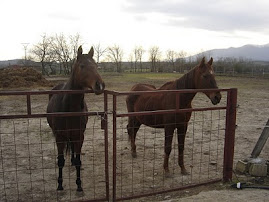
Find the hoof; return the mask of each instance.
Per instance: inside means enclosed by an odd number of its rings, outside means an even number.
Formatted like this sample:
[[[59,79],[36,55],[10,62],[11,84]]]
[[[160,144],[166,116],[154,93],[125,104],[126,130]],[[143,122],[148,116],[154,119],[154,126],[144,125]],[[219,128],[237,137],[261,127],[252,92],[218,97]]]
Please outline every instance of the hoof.
[[[166,177],[164,178],[171,178],[172,176],[173,175],[169,172],[165,172],[164,176]]]
[[[58,186],[57,191],[62,191],[63,189],[63,187],[62,186]]]
[[[170,169],[164,169],[164,175],[167,179],[168,178],[172,177],[172,175],[169,170]]]
[[[77,190],[78,192],[82,192],[83,191],[82,187],[78,187]]]
[[[137,153],[136,152],[132,152],[132,156],[133,158],[137,158]]]
[[[187,170],[182,170],[181,173],[183,175],[190,175],[189,171],[188,173]]]

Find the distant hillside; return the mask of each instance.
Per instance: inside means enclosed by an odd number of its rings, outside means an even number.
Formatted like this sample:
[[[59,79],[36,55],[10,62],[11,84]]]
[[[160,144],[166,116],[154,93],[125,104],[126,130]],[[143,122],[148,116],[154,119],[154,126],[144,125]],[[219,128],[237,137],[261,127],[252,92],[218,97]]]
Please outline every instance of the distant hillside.
[[[14,60],[10,60],[0,61],[0,68],[4,68],[5,67],[17,65],[22,66],[24,66],[25,62],[25,60],[23,59],[12,59]],[[26,63],[27,65],[34,66],[38,66],[38,63],[35,62],[30,60],[27,60]]]
[[[0,61],[0,67],[5,67],[15,65],[19,65],[23,64],[23,60],[21,59],[13,59],[15,60],[10,60]]]
[[[260,45],[262,46],[256,45],[247,45],[240,47],[236,48],[230,47],[232,48],[222,49],[215,49],[209,50],[199,54],[193,56],[191,57],[196,57],[202,55],[210,57],[212,57],[217,60],[221,58],[238,58],[249,59],[255,61],[269,61],[269,44],[265,44],[267,45]]]

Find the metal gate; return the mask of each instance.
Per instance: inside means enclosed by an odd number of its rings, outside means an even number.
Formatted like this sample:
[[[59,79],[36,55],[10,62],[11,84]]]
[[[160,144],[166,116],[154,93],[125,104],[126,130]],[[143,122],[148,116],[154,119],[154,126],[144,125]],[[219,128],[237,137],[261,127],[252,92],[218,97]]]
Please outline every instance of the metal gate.
[[[189,188],[223,180],[228,182],[232,177],[236,109],[237,89],[220,89],[224,95],[225,100],[221,106],[213,106],[204,102],[204,107],[199,103],[192,109],[180,109],[140,112],[141,115],[169,113],[192,112],[192,117],[189,124],[185,145],[185,164],[190,174],[186,176],[182,175],[176,161],[177,155],[177,143],[174,139],[170,162],[171,176],[165,176],[162,168],[164,144],[164,134],[163,129],[152,129],[148,127],[142,127],[137,138],[137,147],[138,157],[134,159],[131,155],[126,126],[128,117],[137,115],[126,111],[125,96],[134,92],[123,92],[105,91],[103,96],[91,96],[87,101],[89,112],[85,113],[56,113],[48,114],[44,113],[48,98],[48,94],[65,93],[84,93],[89,94],[93,91],[0,91],[1,108],[0,117],[0,200],[11,201],[63,200],[67,201],[78,200],[101,201],[130,199]],[[51,131],[46,120],[46,116],[89,116],[82,152],[82,179],[83,193],[76,193],[75,172],[70,163],[70,158],[67,157],[63,172],[64,182],[64,191],[56,192],[58,175],[57,156],[57,148]],[[148,93],[176,93],[178,99],[180,93],[204,92],[213,90],[176,90],[174,91],[136,92],[137,94]],[[9,99],[12,104],[2,105]],[[40,103],[36,103],[41,100],[45,100]],[[108,173],[112,174],[110,179]]]
[[[4,91],[0,92],[1,103],[0,128],[0,201],[62,201],[85,200],[97,201],[104,200],[109,200],[108,156],[108,147],[107,126],[105,120],[107,117],[104,112],[103,99],[98,106],[91,106],[87,103],[90,110],[86,113],[73,112],[55,113],[45,113],[49,95],[63,93],[67,94],[84,93],[89,94],[93,91],[62,91]],[[57,146],[51,130],[47,123],[46,116],[88,116],[89,120],[85,132],[85,137],[81,153],[82,169],[81,174],[82,186],[85,191],[81,193],[76,192],[76,169],[71,164],[69,155],[65,155],[65,165],[63,169],[63,191],[56,191],[57,187],[58,170],[57,161]],[[9,100],[9,105],[4,104]],[[93,108],[97,108],[95,112]]]
[[[228,182],[232,177],[236,110],[237,89],[222,89],[221,91],[225,94],[226,100],[222,106],[212,107],[211,103],[203,107],[200,104],[192,109],[180,109],[177,105],[177,109],[156,111],[132,112],[127,112],[120,107],[124,102],[124,96],[132,94],[155,93],[174,93],[178,103],[180,93],[191,93],[215,91],[215,90],[168,90],[145,92],[123,92],[107,91],[106,94],[111,95],[113,102],[113,192],[113,200],[124,200],[153,195],[213,183],[223,180]],[[166,176],[162,167],[164,148],[164,133],[163,129],[153,129],[149,127],[140,128],[137,134],[137,158],[132,158],[128,139],[126,131],[127,117],[142,115],[144,116],[170,113],[175,114],[181,112],[192,112],[192,117],[189,123],[187,135],[185,142],[185,163],[190,173],[189,175],[182,175],[176,161],[177,154],[176,150],[177,144],[175,139],[170,157],[170,171],[172,167],[172,175]]]

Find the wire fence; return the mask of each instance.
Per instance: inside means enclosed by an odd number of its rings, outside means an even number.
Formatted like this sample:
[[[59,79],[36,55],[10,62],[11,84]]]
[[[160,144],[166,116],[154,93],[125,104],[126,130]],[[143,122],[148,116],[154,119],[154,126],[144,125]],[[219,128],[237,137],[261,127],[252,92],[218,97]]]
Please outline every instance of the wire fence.
[[[65,155],[66,162],[63,170],[64,192],[57,192],[57,179],[58,175],[57,156],[57,146],[51,130],[47,124],[47,122],[45,118],[30,119],[1,120],[0,123],[0,184],[0,199],[6,201],[39,201],[37,200],[54,201],[62,200],[67,201],[74,200],[97,199],[106,197],[105,160],[105,152],[103,131],[101,130],[98,117],[90,117],[89,123],[85,132],[85,138],[81,155],[82,167],[81,175],[83,188],[88,191],[81,194],[76,193],[76,170],[74,166],[71,166],[70,155]],[[98,119],[98,126],[96,123]]]
[[[0,117],[0,201],[42,201],[115,200],[129,199],[147,195],[188,188],[231,178],[233,153],[224,153],[234,144],[227,139],[227,134],[232,134],[233,130],[227,121],[231,119],[233,112],[230,108],[235,109],[235,106],[230,107],[229,95],[223,97],[227,99],[224,105],[211,110],[206,105],[201,108],[194,108],[189,124],[185,142],[185,165],[190,175],[182,175],[178,163],[178,159],[176,134],[174,134],[169,166],[171,171],[168,177],[163,170],[164,136],[163,129],[155,129],[143,126],[137,134],[137,159],[132,158],[126,127],[128,115],[124,107],[117,110],[112,109],[115,104],[123,106],[125,99],[119,99],[117,103],[114,103],[114,96],[120,97],[120,93],[106,91],[103,98],[89,100],[95,104],[89,106],[90,111],[86,114],[68,113],[50,114],[50,116],[73,116],[86,115],[90,117],[86,128],[81,157],[82,165],[81,178],[84,191],[80,194],[76,190],[76,169],[71,164],[71,155],[65,155],[65,165],[63,169],[64,191],[56,191],[58,182],[57,148],[55,140],[46,119],[47,114],[43,113],[45,100],[34,107],[35,99],[39,102],[38,98],[53,92],[51,91],[42,91],[40,92],[2,92],[1,96],[26,96],[22,103],[14,98],[14,103],[18,104],[18,111],[9,108],[9,113],[4,110]],[[53,93],[79,93],[77,92],[55,91]],[[222,90],[229,94],[231,90]],[[113,96],[113,100],[108,97]],[[92,93],[87,91],[84,93]]]
[[[183,189],[219,181],[223,179],[227,180],[232,178],[233,151],[236,104],[236,93],[228,90],[226,96],[227,102],[223,103],[226,106],[214,107],[205,106],[201,108],[187,109],[180,109],[142,112],[138,115],[149,116],[154,120],[160,114],[170,113],[174,114],[188,111],[192,111],[192,117],[189,123],[185,141],[184,157],[185,157],[185,165],[190,175],[182,175],[178,162],[178,143],[176,140],[177,135],[175,130],[173,136],[173,142],[169,165],[170,169],[169,175],[163,171],[164,147],[164,128],[160,129],[157,124],[154,128],[144,126],[139,129],[136,142],[137,152],[137,158],[132,158],[129,146],[129,141],[126,126],[128,122],[128,117],[134,116],[135,112],[131,112],[127,113],[116,109],[124,102],[119,98],[131,93],[110,92],[113,97],[113,196],[113,200],[123,200]],[[175,92],[165,92],[168,93],[190,93],[194,91],[177,91]],[[140,94],[146,93],[144,92],[137,92]]]

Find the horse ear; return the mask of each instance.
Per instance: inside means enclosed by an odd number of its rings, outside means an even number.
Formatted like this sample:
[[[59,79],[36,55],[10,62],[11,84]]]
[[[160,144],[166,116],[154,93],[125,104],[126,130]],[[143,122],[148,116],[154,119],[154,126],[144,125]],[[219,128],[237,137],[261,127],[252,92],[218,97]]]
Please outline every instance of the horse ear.
[[[211,58],[208,62],[209,65],[212,66],[213,60],[212,56]]]
[[[92,46],[88,54],[90,58],[92,58],[94,54],[94,50]]]
[[[78,58],[82,55],[83,49],[82,51],[82,46],[79,46],[77,53],[77,58]]]
[[[203,57],[199,65],[201,67],[203,67],[205,64],[205,57]]]

